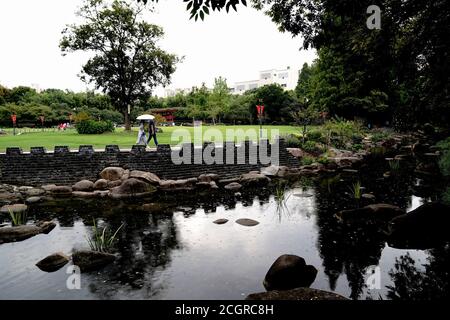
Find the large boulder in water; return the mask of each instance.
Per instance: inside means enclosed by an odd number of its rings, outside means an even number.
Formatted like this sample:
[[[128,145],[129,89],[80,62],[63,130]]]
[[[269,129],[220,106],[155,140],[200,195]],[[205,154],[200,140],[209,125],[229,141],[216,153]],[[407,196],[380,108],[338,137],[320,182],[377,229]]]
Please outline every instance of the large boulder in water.
[[[5,205],[0,208],[0,213],[7,214],[9,214],[9,212],[16,214],[18,214],[26,212],[28,208],[28,206],[24,204],[13,204],[11,205]]]
[[[271,180],[271,179],[264,175],[260,173],[256,172],[249,172],[251,173],[243,174],[241,177],[240,182],[242,185],[249,186],[255,186],[264,185],[268,184]]]
[[[317,275],[317,270],[313,265],[306,265],[304,258],[294,255],[282,255],[273,263],[266,275],[263,284],[267,291],[276,290],[288,290],[300,287],[309,287],[314,281]]]
[[[91,181],[87,180],[83,180],[78,182],[72,186],[72,190],[74,191],[89,192],[94,190],[94,183]]]
[[[405,211],[398,207],[393,205],[387,204],[379,203],[377,204],[373,204],[360,208],[341,211],[335,215],[340,221],[345,222],[354,222],[358,221],[362,222],[367,221],[373,221],[375,220],[388,222],[395,217],[401,215],[405,213]]]
[[[450,234],[448,230],[450,223],[450,206],[437,202],[427,203],[410,212],[392,219],[389,224],[389,234],[388,243],[393,247],[405,249],[427,249],[435,247],[449,240],[450,240]]]
[[[81,272],[85,272],[94,271],[98,270],[115,261],[116,257],[112,254],[94,251],[79,251],[72,254],[73,264],[79,267]]]
[[[101,178],[106,180],[113,181],[119,180],[121,179],[123,175],[125,170],[123,168],[117,167],[108,167],[104,169],[103,169],[100,175]]]
[[[194,190],[197,183],[198,183],[198,179],[196,178],[191,178],[193,179],[173,180],[162,180],[160,183],[160,189],[164,191],[187,191]]]
[[[141,180],[150,184],[157,185],[159,185],[160,181],[160,178],[156,175],[150,172],[147,172],[135,170],[133,171],[131,171],[129,175],[129,178],[133,178]]]
[[[246,300],[297,300],[301,301],[324,300],[348,300],[348,299],[338,294],[321,290],[309,288],[301,287],[303,288],[296,288],[291,290],[279,291],[275,290],[271,291],[251,294],[246,297]]]
[[[6,243],[13,242],[22,241],[42,233],[47,234],[57,225],[53,222],[40,222],[35,225],[25,225],[10,227],[6,227],[0,228],[0,243]]]
[[[104,179],[100,179],[96,181],[94,185],[94,190],[106,190],[108,187],[108,180]]]
[[[133,198],[142,197],[148,196],[157,191],[156,187],[153,186],[143,181],[133,178],[129,178],[131,179],[126,180],[119,186],[112,189],[110,193],[110,196],[115,199]]]

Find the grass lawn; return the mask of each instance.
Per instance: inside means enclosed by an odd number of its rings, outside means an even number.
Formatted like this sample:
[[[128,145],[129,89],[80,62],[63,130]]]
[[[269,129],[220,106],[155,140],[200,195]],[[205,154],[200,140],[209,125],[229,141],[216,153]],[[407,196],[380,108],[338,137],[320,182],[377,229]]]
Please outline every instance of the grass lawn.
[[[6,130],[8,134],[4,135],[0,135],[0,152],[5,152],[7,147],[21,147],[24,152],[30,151],[30,147],[46,147],[49,151],[53,150],[55,146],[68,146],[72,149],[77,150],[80,145],[93,145],[95,149],[104,149],[106,145],[119,145],[120,148],[129,149],[134,145],[137,139],[137,128],[133,128],[133,132],[127,132],[121,129],[117,129],[115,133],[107,133],[99,135],[80,135],[73,129],[62,131],[46,131],[44,132],[37,130],[33,132],[26,132],[26,130],[19,135],[14,136],[11,129]],[[238,142],[247,139],[244,133],[235,131],[226,138],[227,130],[241,130],[246,131],[250,129],[259,134],[259,126],[202,126],[203,139],[206,141],[215,141],[208,135],[214,133],[208,129],[218,130],[222,133],[224,141],[232,141],[233,139]],[[185,131],[176,131],[179,136],[186,137],[191,135],[196,143],[201,143],[201,135],[194,136],[194,127],[162,127],[163,132],[157,134],[158,142],[161,144],[177,145],[178,141],[172,139],[174,131],[181,129]],[[300,128],[289,126],[265,126],[262,128],[267,129],[269,138],[273,130],[278,130],[280,135],[299,132]],[[154,147],[153,140],[149,147]]]

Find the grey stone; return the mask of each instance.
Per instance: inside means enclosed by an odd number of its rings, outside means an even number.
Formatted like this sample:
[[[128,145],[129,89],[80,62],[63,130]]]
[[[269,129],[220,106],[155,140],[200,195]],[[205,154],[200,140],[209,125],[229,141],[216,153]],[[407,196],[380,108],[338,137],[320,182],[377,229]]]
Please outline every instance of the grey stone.
[[[251,227],[255,226],[259,224],[259,222],[251,219],[243,218],[245,219],[240,219],[236,220],[236,224],[237,223],[243,226]]]
[[[94,183],[91,181],[87,180],[83,180],[78,182],[72,186],[73,191],[76,191],[89,192],[94,190]]]
[[[70,258],[64,254],[59,252],[48,256],[42,260],[37,263],[36,266],[41,270],[47,272],[54,272],[60,269],[69,262]]]
[[[158,176],[150,172],[147,172],[135,170],[133,171],[131,171],[129,177],[132,178],[139,179],[151,184],[155,185],[159,185],[160,179]]]
[[[72,258],[73,264],[79,267],[82,273],[83,272],[96,271],[108,265],[115,261],[116,257],[112,254],[94,251],[78,251],[72,254]]]
[[[230,220],[226,219],[218,219],[212,222],[219,225],[225,224]]]
[[[100,175],[101,178],[106,180],[113,181],[120,180],[122,176],[124,173],[124,169],[119,167],[108,167],[104,169],[103,169]]]

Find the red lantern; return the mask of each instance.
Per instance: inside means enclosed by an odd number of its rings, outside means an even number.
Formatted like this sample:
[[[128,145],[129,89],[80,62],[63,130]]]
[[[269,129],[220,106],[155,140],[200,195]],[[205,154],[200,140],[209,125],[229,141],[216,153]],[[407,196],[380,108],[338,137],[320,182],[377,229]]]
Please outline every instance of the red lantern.
[[[16,114],[14,114],[10,116],[12,117],[11,118],[14,125],[16,124],[17,117]]]

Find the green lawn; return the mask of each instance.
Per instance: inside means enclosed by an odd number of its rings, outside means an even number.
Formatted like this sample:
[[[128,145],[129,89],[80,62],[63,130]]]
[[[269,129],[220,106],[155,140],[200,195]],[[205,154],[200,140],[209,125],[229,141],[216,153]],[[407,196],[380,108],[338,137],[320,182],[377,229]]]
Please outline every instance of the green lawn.
[[[21,147],[25,152],[30,150],[30,147],[37,147],[41,146],[46,147],[49,151],[54,149],[55,146],[68,146],[72,149],[77,150],[80,145],[93,145],[95,149],[104,149],[107,144],[119,145],[120,148],[129,149],[135,144],[137,137],[137,129],[134,127],[132,132],[126,132],[121,129],[117,129],[115,133],[109,133],[98,135],[79,135],[74,129],[63,131],[47,131],[43,132],[36,129],[33,133],[26,130],[20,130],[22,134],[14,136],[11,129],[5,130],[9,133],[5,135],[0,135],[0,152],[5,152],[7,147]],[[254,130],[259,135],[259,126],[202,126],[203,136],[203,140],[208,141],[214,141],[208,135],[210,129],[219,130],[223,135],[225,141],[241,141],[247,139],[244,134],[237,132],[231,132],[229,138],[225,138],[227,130],[236,130],[240,129],[245,131]],[[201,143],[200,135],[194,138],[194,127],[162,127],[163,132],[157,135],[159,144],[165,144],[176,145],[178,141],[173,141],[172,136],[175,130],[188,130],[180,135],[185,137],[191,135],[196,143]],[[301,129],[291,126],[264,126],[270,136],[272,130],[279,130],[279,134],[283,135],[291,133],[298,133]],[[154,146],[152,141],[150,147]]]

